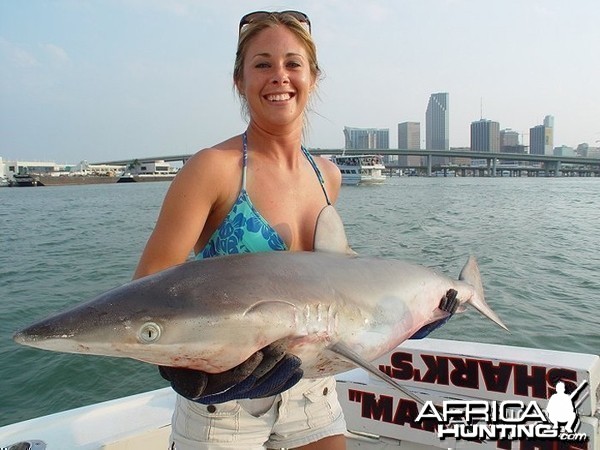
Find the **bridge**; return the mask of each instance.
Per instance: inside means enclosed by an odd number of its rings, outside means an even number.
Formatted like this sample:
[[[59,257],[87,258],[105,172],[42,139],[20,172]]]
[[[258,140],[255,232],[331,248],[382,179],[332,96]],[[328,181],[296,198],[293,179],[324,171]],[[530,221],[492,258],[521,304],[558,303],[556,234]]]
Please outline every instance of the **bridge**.
[[[559,156],[513,153],[474,152],[466,150],[422,150],[400,149],[333,149],[313,148],[308,151],[314,155],[365,155],[396,156],[420,156],[426,159],[425,167],[429,176],[436,170],[444,170],[453,169],[478,171],[489,176],[496,176],[498,170],[544,171],[548,174],[560,176],[561,172],[565,172],[600,176],[600,158],[592,158],[569,156]],[[119,165],[127,165],[135,161],[142,163],[160,160],[167,162],[174,162],[179,161],[185,163],[194,154],[181,154],[146,157],[141,157],[133,159],[105,161],[93,163],[94,164]],[[456,158],[486,161],[486,167],[452,163],[433,163],[443,158]],[[416,167],[406,165],[390,164],[386,166],[389,170]],[[501,161],[509,161],[530,164],[527,166],[518,165],[502,166]]]

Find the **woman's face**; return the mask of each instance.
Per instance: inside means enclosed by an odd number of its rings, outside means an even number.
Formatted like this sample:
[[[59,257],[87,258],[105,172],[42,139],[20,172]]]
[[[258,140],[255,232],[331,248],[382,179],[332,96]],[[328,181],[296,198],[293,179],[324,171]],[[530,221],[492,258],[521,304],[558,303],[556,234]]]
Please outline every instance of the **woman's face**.
[[[292,124],[302,126],[304,110],[315,82],[310,70],[309,63],[304,45],[293,33],[282,25],[262,30],[249,44],[245,57],[242,79],[237,82],[238,91],[246,98],[251,121],[263,128],[276,127]]]

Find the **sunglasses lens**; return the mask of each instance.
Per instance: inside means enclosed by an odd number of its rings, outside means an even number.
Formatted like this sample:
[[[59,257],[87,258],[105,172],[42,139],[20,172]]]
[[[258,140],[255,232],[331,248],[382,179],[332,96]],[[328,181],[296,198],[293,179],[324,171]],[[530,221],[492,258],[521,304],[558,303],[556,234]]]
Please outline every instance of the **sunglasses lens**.
[[[301,12],[297,11],[284,11],[279,13],[274,11],[274,13],[263,11],[259,11],[246,14],[240,21],[239,30],[240,34],[244,28],[251,23],[267,19],[272,14],[288,15],[292,17],[301,23],[307,25],[309,33],[311,30],[311,26],[310,21],[307,15]]]

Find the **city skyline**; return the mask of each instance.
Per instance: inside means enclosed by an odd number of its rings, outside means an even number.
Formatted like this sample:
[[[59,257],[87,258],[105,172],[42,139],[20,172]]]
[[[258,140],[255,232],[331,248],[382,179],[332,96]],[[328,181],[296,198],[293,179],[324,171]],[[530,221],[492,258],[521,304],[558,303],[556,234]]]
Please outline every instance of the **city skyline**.
[[[469,147],[471,122],[487,117],[525,136],[547,115],[555,116],[554,146],[600,145],[600,90],[597,85],[600,64],[590,43],[600,42],[600,4],[592,0],[581,0],[576,8],[557,0],[522,2],[515,0],[490,0],[483,9],[476,0],[434,0],[430,2],[387,2],[383,0],[306,1],[299,5],[287,0],[264,4],[233,0],[216,3],[187,0],[90,0],[83,2],[64,0],[28,2],[9,0],[0,2],[0,156],[6,159],[69,161],[114,159],[139,155],[192,153],[242,132],[246,126],[231,81],[239,17],[254,9],[279,10],[300,8],[309,15],[324,75],[311,105],[305,143],[307,147],[340,148],[344,145],[343,126],[396,129],[400,122],[426,122],[427,99],[434,92],[448,92],[452,98],[449,126],[449,147]]]

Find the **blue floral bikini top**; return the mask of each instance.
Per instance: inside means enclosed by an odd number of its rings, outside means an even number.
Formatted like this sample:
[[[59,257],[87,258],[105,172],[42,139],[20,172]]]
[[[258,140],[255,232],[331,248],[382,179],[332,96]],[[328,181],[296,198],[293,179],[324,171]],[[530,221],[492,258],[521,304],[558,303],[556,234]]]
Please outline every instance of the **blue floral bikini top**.
[[[240,193],[232,208],[221,224],[212,235],[203,250],[196,255],[196,259],[203,259],[219,255],[224,255],[240,253],[271,251],[283,251],[287,250],[286,244],[277,232],[255,208],[246,190],[247,154],[247,137],[245,132],[242,137],[243,143],[242,176],[242,185]],[[324,185],[324,180],[313,158],[305,148],[301,147],[303,153],[315,171],[324,193],[327,204],[331,205]]]

